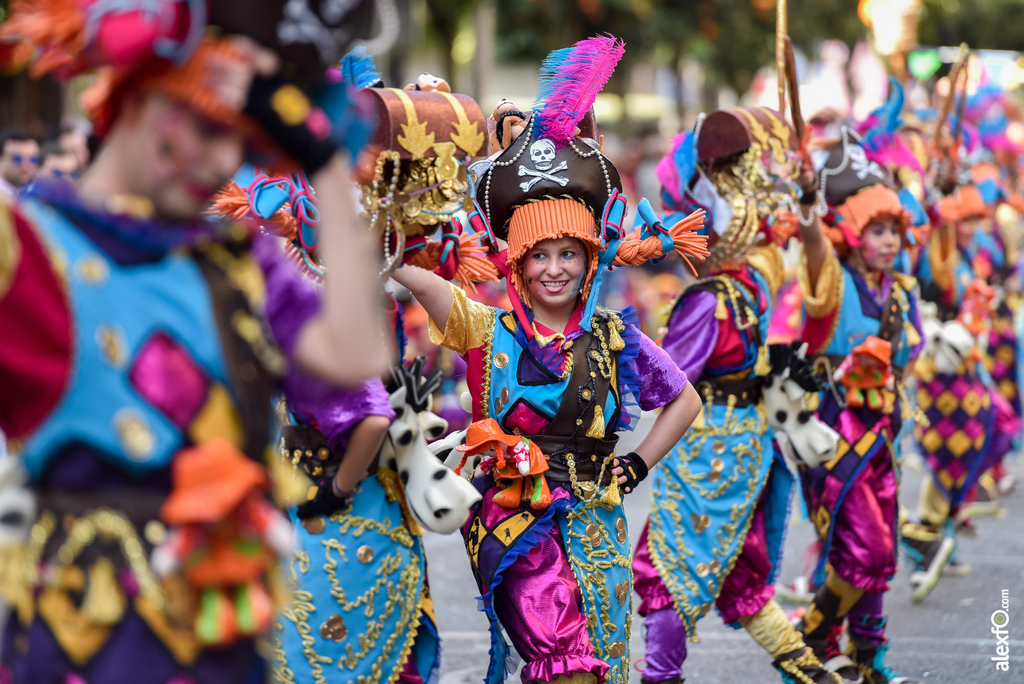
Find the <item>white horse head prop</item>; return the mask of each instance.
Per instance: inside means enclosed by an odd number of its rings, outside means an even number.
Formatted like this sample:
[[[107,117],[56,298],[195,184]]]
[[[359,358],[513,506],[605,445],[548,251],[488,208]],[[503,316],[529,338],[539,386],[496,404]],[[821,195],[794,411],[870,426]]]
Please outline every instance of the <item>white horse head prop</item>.
[[[929,320],[924,323],[925,339],[925,345],[922,355],[934,362],[936,373],[943,375],[955,375],[965,360],[972,354],[976,341],[969,331],[963,324],[956,320],[943,323]]]
[[[0,545],[19,543],[27,539],[36,514],[35,498],[30,490],[26,487],[27,475],[20,462],[13,456],[2,453],[0,457]],[[0,445],[0,452],[4,451],[2,445]],[[4,440],[0,433],[0,441]]]
[[[481,495],[470,483],[460,477],[438,459],[427,444],[427,439],[438,439],[447,431],[447,422],[432,412],[432,395],[441,384],[441,372],[438,368],[425,379],[421,373],[426,361],[425,357],[418,357],[409,368],[394,367],[389,385],[391,404],[397,416],[388,431],[388,438],[381,450],[381,462],[396,469],[403,483],[409,511],[422,526],[432,531],[447,534],[457,531],[468,519],[471,506],[481,499]]]
[[[840,438],[837,432],[818,418],[809,406],[816,406],[817,393],[827,387],[814,373],[813,365],[806,359],[807,344],[794,343],[790,345],[770,345],[771,374],[766,378],[763,394],[768,423],[776,434],[785,438],[779,440],[780,446],[787,443],[793,453],[788,455],[810,467],[821,465],[833,458]],[[811,396],[815,397],[810,405],[806,401]]]

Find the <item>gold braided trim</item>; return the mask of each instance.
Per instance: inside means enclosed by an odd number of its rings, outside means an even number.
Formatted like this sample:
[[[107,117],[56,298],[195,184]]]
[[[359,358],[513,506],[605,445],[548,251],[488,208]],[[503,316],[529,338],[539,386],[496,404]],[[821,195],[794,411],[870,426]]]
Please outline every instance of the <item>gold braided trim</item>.
[[[0,204],[0,300],[4,297],[11,286],[21,258],[21,247],[9,209],[6,205]]]
[[[611,668],[605,678],[606,684],[629,684],[630,647],[632,623],[632,586],[628,594],[630,604],[622,638],[611,643],[609,636],[618,634],[619,626],[612,621],[609,608],[614,597],[608,587],[605,572],[615,566],[626,568],[632,578],[632,561],[630,556],[619,553],[612,542],[611,533],[606,527],[602,519],[592,513],[596,506],[603,505],[599,496],[591,496],[582,507],[575,507],[567,513],[567,532],[569,538],[577,540],[586,555],[585,559],[572,554],[567,555],[586,598],[588,627],[601,625],[604,631],[601,641],[597,641],[591,630],[591,643],[599,659],[607,661],[614,646],[620,642],[626,648],[622,656],[622,663]],[[593,539],[588,533],[595,527],[600,532],[600,542],[595,544]],[[601,597],[601,610],[596,609],[595,594]],[[619,507],[620,516],[624,511]]]
[[[336,538],[321,539],[325,554],[324,569],[331,585],[331,595],[345,614],[361,608],[365,618],[377,618],[366,623],[364,632],[355,637],[359,651],[350,643],[345,644],[345,655],[338,658],[337,670],[352,673],[375,647],[382,634],[383,625],[397,608],[404,612],[395,630],[387,636],[380,658],[368,666],[369,673],[355,676],[355,684],[395,684],[413,648],[424,613],[424,601],[417,594],[419,581],[423,574],[420,555],[413,554],[411,563],[401,571],[396,583],[390,579],[401,567],[400,553],[388,554],[381,558],[378,571],[380,576],[373,586],[355,600],[349,601],[337,577],[338,560],[332,555],[332,550],[347,564],[346,547]],[[310,622],[312,614],[316,612],[312,592],[298,590],[298,575],[307,573],[312,565],[308,553],[298,551],[291,562],[292,603],[281,611],[281,616],[294,624],[303,646],[303,653],[310,666],[315,684],[327,684],[323,667],[335,664],[333,658],[318,654],[314,647],[316,642]],[[402,524],[392,527],[389,518],[378,521],[339,513],[330,516],[330,520],[338,524],[338,536],[350,533],[357,539],[368,531],[373,531],[406,548],[411,548],[414,543],[413,535]],[[288,665],[281,638],[275,635],[273,646],[277,667],[274,671],[274,680],[285,684],[295,684],[295,675]],[[388,657],[397,644],[400,649],[395,668],[389,673],[383,673],[381,662]],[[376,604],[379,596],[385,597],[381,612],[377,615]],[[284,630],[280,622],[274,627],[278,633]]]
[[[688,452],[679,447],[676,451],[680,460],[677,470],[685,484],[710,500],[724,493],[729,483],[746,476],[748,484],[746,503],[731,506],[729,519],[718,533],[719,547],[712,552],[720,566],[718,573],[710,570],[705,586],[715,601],[720,594],[722,582],[714,582],[718,578],[725,578],[732,572],[753,521],[753,514],[747,515],[741,526],[741,519],[754,504],[759,493],[757,474],[760,462],[765,456],[759,439],[752,439],[750,444],[734,444],[732,452],[736,457],[736,467],[727,480],[713,490],[706,490],[701,483],[708,478],[707,474],[694,475],[689,472],[689,462],[700,454],[707,439],[724,437],[739,432],[763,434],[767,424],[763,404],[757,405],[757,416],[740,421],[733,415],[736,397],[730,397],[721,427],[710,422],[710,400],[702,410],[705,420],[702,426],[693,425],[684,437],[689,448]],[[679,510],[678,501],[684,497],[680,483],[666,481],[666,496],[659,500],[652,497],[652,513],[649,518],[648,546],[652,561],[673,597],[676,609],[688,629],[691,641],[698,642],[696,622],[712,608],[712,601],[699,606],[690,604],[686,592],[698,593],[701,589],[682,558],[692,555],[685,542],[685,531],[693,529],[692,521],[685,520]],[[673,540],[679,552],[670,547],[658,515],[659,511],[668,511],[672,521]],[[725,550],[736,541],[736,550],[729,558],[725,558]]]

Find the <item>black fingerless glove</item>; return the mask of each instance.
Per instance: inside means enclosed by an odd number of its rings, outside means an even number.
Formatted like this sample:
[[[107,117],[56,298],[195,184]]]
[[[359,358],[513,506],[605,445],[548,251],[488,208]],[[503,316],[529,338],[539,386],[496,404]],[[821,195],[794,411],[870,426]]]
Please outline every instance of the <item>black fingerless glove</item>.
[[[308,94],[279,76],[268,77],[256,75],[250,87],[245,113],[257,122],[268,136],[299,163],[308,176],[312,176],[330,160],[339,147],[331,136],[331,123],[327,116],[311,99]]]
[[[622,486],[624,491],[631,492],[635,490],[636,486],[646,478],[649,472],[648,464],[635,452],[630,452],[622,456],[618,457],[619,464],[623,469],[623,475],[628,479]]]
[[[299,518],[303,520],[320,515],[329,516],[340,510],[348,507],[351,502],[355,492],[351,492],[342,496],[335,495],[333,486],[333,476],[317,482],[317,492],[314,498],[298,506],[296,511]]]

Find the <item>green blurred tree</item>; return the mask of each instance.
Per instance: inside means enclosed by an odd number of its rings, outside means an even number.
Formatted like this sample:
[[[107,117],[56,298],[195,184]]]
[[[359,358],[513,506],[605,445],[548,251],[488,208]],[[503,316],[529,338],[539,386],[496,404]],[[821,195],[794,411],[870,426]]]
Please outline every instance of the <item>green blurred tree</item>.
[[[923,0],[919,28],[919,42],[924,45],[956,45],[965,40],[972,48],[1009,50],[1020,51],[1024,46],[1024,0]]]

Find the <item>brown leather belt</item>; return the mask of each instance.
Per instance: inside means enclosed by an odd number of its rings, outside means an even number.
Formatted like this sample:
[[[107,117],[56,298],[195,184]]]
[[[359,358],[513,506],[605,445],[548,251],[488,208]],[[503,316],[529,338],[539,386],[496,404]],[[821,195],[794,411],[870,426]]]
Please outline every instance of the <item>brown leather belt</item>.
[[[712,404],[727,405],[731,397],[735,397],[735,407],[745,407],[756,404],[762,396],[763,378],[705,380],[697,383],[696,390],[701,397],[705,399],[710,395]]]
[[[617,437],[600,439],[582,437],[575,440],[578,451],[572,452],[572,459],[575,464],[577,482],[597,481],[604,459],[615,452]],[[550,468],[544,473],[547,479],[554,482],[571,482],[568,461],[568,453],[565,448],[567,438],[545,435],[528,436],[545,454]],[[605,486],[611,482],[611,466],[607,467],[600,485]]]

